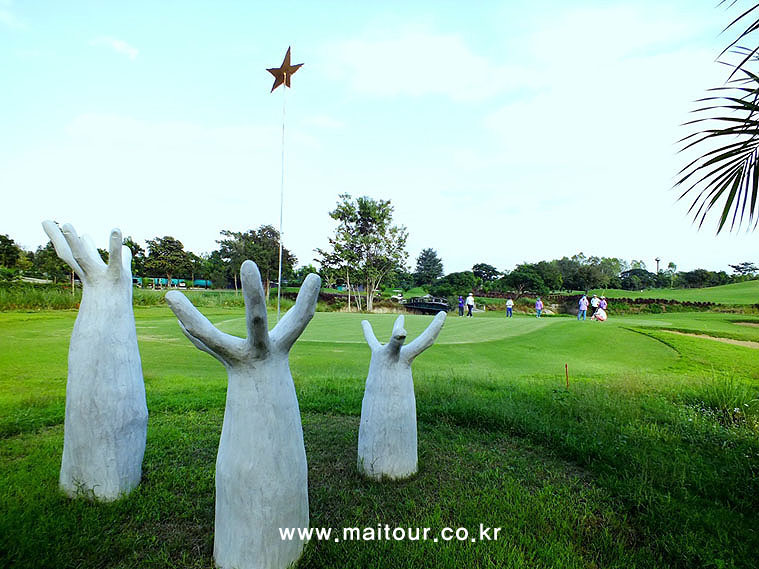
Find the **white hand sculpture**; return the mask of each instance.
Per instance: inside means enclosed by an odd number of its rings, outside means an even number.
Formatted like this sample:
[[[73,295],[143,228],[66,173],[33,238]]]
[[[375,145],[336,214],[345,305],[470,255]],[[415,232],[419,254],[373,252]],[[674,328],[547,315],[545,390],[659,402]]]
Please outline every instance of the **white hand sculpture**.
[[[146,440],[148,414],[132,304],[131,251],[122,245],[121,230],[113,229],[110,236],[110,257],[107,266],[102,260],[95,246],[87,236],[79,237],[72,226],[66,223],[61,230],[55,222],[45,221],[42,226],[52,242],[59,257],[75,271],[83,285],[82,300],[71,337],[68,360],[63,453],[59,484],[68,495],[91,494],[102,500],[113,500],[130,491],[139,483]]]
[[[358,467],[360,472],[372,478],[379,479],[385,477],[393,479],[407,478],[417,472],[417,433],[416,408],[411,364],[418,355],[433,344],[445,321],[446,313],[441,311],[434,317],[433,321],[419,337],[408,345],[403,347],[406,336],[404,325],[404,316],[399,316],[395,323],[390,341],[384,346],[379,343],[368,320],[362,321],[364,336],[371,349],[371,360],[362,405],[358,445]]]
[[[246,310],[248,337],[244,339],[223,333],[216,328],[178,291],[167,292],[166,300],[178,319],[183,332],[196,347],[214,356],[228,369],[228,388],[225,413],[216,465],[216,495],[214,557],[217,566],[225,569],[286,568],[300,558],[305,540],[282,540],[278,528],[307,528],[309,524],[307,466],[299,408],[288,361],[290,349],[313,316],[321,282],[317,275],[309,275],[304,282],[294,307],[288,311],[272,331],[268,332],[266,302],[258,268],[252,261],[245,261],[240,270]]]

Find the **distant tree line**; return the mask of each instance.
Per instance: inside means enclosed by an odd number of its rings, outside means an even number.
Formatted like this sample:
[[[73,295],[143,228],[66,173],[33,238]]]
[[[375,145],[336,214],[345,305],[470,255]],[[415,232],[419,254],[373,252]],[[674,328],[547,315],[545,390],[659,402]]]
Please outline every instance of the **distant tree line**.
[[[257,229],[241,232],[221,230],[217,249],[209,253],[197,254],[186,250],[181,241],[169,235],[146,240],[146,248],[141,247],[130,235],[122,242],[132,251],[132,275],[139,278],[165,278],[169,284],[174,279],[181,279],[192,282],[199,280],[209,281],[217,288],[237,288],[240,265],[247,259],[254,259],[258,265],[268,294],[272,282],[276,282],[278,275],[279,245],[279,232],[271,225],[263,225]],[[72,277],[70,268],[59,259],[50,241],[33,251],[25,251],[7,235],[0,235],[0,280],[9,281],[23,276],[47,279],[57,282],[68,282]],[[297,259],[288,249],[282,247],[283,277],[290,284],[299,285],[309,272],[316,272],[316,268],[309,266],[295,270]],[[103,259],[107,261],[107,251],[99,250]]]
[[[513,293],[517,298],[527,293],[544,294],[554,291],[586,291],[592,289],[611,289],[640,290],[650,288],[702,288],[756,279],[759,268],[750,261],[729,265],[734,271],[730,275],[723,271],[711,271],[703,269],[678,272],[675,264],[671,261],[666,268],[657,272],[648,271],[643,261],[635,260],[628,262],[618,258],[586,256],[582,253],[549,261],[519,264],[512,270],[499,270],[487,263],[477,263],[470,270],[442,275],[442,262],[433,249],[425,249],[417,259],[417,267],[413,274],[415,285],[424,287],[433,296],[449,297],[467,293],[471,291]]]
[[[517,297],[527,294],[546,294],[552,291],[586,291],[591,289],[702,288],[757,278],[759,267],[747,261],[731,265],[732,274],[701,269],[683,272],[671,261],[665,269],[650,272],[642,260],[627,261],[613,257],[586,256],[582,253],[559,259],[520,264],[509,270],[499,270],[493,265],[483,262],[474,264],[471,270],[445,274],[442,260],[433,248],[422,249],[412,273],[407,266],[407,228],[393,224],[394,208],[389,200],[379,200],[364,196],[355,198],[343,193],[329,215],[335,223],[334,234],[328,238],[328,247],[314,249],[319,269],[310,264],[296,269],[297,259],[285,246],[282,251],[282,283],[298,287],[309,273],[319,273],[326,288],[341,287],[348,293],[348,306],[354,306],[359,310],[372,310],[375,295],[384,288],[408,289],[418,286],[435,296],[449,297],[470,292],[492,292],[512,294]],[[269,224],[245,231],[221,230],[217,250],[199,254],[187,251],[181,241],[172,236],[158,236],[147,240],[145,249],[129,235],[123,242],[132,251],[132,273],[136,277],[175,279],[211,281],[214,288],[239,288],[239,268],[244,260],[252,258],[258,265],[267,294],[278,278],[279,231]],[[0,235],[0,281],[14,280],[22,275],[64,282],[74,279],[70,270],[58,257],[50,241],[33,251],[25,251],[7,235]],[[107,251],[99,250],[103,259],[107,261]]]

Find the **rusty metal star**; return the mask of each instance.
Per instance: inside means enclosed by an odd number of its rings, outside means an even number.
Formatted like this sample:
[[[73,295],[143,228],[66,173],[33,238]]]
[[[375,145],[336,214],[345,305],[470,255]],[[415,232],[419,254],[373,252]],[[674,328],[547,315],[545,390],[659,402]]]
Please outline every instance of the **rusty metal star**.
[[[291,49],[289,46],[283,61],[283,62],[279,68],[273,68],[267,69],[275,78],[271,92],[273,92],[276,88],[284,83],[286,87],[291,87],[291,77],[304,63],[291,65],[290,61],[291,55]]]

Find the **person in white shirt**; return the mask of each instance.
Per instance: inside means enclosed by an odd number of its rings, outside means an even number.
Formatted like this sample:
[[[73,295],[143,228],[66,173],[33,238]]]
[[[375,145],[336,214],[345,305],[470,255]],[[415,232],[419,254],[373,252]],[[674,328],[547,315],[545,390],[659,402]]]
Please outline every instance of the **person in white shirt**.
[[[597,295],[594,294],[591,300],[590,301],[590,305],[592,309],[592,312],[591,317],[593,316],[598,309],[600,304],[600,300]]]
[[[475,302],[474,301],[473,293],[469,293],[466,300],[467,314],[468,317],[472,317],[472,311],[474,307]]]
[[[508,317],[512,317],[513,315],[513,309],[514,301],[509,297],[506,302],[506,316]]]

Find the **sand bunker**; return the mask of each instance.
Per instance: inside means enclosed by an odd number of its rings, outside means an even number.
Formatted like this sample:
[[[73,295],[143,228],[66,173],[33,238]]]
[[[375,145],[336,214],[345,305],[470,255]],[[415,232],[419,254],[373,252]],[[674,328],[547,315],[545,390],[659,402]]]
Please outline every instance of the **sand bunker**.
[[[663,330],[665,331],[674,334],[692,337],[709,339],[725,343],[747,347],[755,349],[759,349],[759,342],[739,340],[721,337],[717,337],[704,334],[687,333],[670,330]]]

